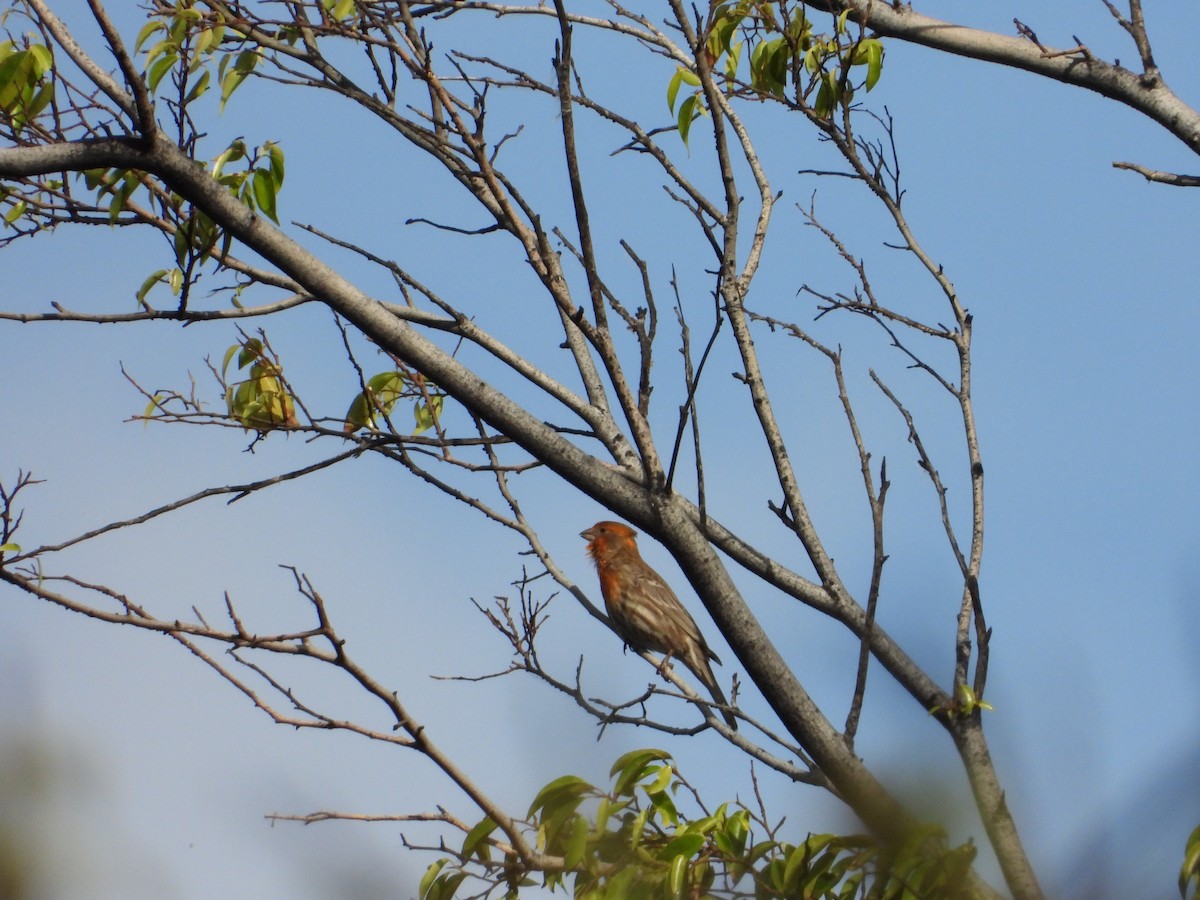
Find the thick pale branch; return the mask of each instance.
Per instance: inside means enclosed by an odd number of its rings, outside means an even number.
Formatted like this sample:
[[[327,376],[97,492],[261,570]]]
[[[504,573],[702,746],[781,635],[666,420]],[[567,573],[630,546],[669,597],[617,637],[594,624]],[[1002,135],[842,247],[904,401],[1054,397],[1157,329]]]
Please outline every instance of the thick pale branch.
[[[1200,113],[1185,103],[1166,86],[1155,70],[1137,73],[1078,52],[1062,52],[1038,46],[1022,38],[1002,35],[954,24],[921,14],[910,6],[869,0],[814,0],[809,6],[834,12],[849,8],[857,18],[879,34],[955,55],[1017,68],[1058,81],[1084,88],[1115,100],[1147,116],[1182,141],[1194,152],[1200,153]]]

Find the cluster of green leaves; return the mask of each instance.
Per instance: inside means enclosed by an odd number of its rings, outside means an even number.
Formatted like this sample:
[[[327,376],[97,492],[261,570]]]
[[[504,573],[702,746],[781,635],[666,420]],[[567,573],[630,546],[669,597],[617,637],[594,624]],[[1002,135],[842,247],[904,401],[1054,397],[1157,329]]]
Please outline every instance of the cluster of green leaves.
[[[669,755],[660,750],[642,749],[625,754],[611,768],[612,787],[604,792],[576,776],[563,776],[544,786],[529,808],[528,823],[539,851],[563,859],[563,869],[543,873],[544,886],[571,891],[577,899],[665,900],[704,896],[741,896],[843,900],[872,896],[900,900],[960,897],[976,852],[971,844],[945,851],[945,834],[933,827],[919,831],[897,852],[886,854],[870,836],[812,835],[797,845],[771,840],[753,841],[751,813],[744,806],[727,804],[693,819],[683,815],[677,801],[684,785]],[[498,826],[487,817],[470,830],[456,859],[441,859],[429,867],[419,886],[420,900],[451,900],[476,866],[491,871],[503,866],[509,897],[517,897],[520,887],[534,883],[509,860],[495,862],[490,836]]]
[[[141,29],[135,44],[135,52],[145,53],[145,75],[148,88],[154,94],[166,75],[175,71],[185,104],[197,99],[210,89],[213,73],[211,65],[214,58],[218,60],[216,76],[220,86],[220,106],[221,110],[258,63],[260,58],[256,48],[227,49],[225,45],[228,36],[239,47],[238,34],[230,34],[220,10],[197,9],[193,0],[176,0],[174,7],[168,12],[153,18]]]
[[[417,376],[410,376],[396,369],[376,374],[365,383],[365,389],[355,397],[346,413],[344,431],[348,434],[363,428],[378,429],[378,417],[388,417],[399,399],[406,397],[415,399],[414,412],[416,424],[413,434],[419,434],[433,427],[441,415],[445,396],[433,389],[433,385]]]
[[[51,52],[46,46],[38,43],[29,43],[22,49],[12,40],[0,41],[0,120],[3,120],[5,131],[14,136],[18,135],[41,113],[49,106],[54,96],[53,59]],[[14,226],[29,210],[28,198],[0,185],[0,215],[7,226]],[[54,193],[61,188],[62,180],[50,179],[44,184],[45,190]]]
[[[784,98],[791,84],[796,97],[810,103],[817,116],[828,117],[840,106],[852,103],[855,88],[850,76],[853,67],[866,66],[863,84],[869,92],[881,77],[884,45],[876,38],[850,34],[847,10],[835,17],[832,34],[817,34],[803,3],[790,3],[785,0],[740,0],[715,5],[710,12],[704,49],[705,65],[717,74],[731,94],[749,88],[750,92]],[[682,85],[698,88],[701,83],[696,72],[681,66],[668,82],[667,99],[685,145],[692,122],[704,112],[699,90],[692,92],[675,108]],[[749,81],[739,80],[740,61],[747,43],[751,46],[748,68]]]
[[[49,49],[40,43],[30,43],[23,49],[19,49],[13,40],[0,42],[0,113],[14,134],[18,134],[39,114],[47,108],[54,96],[54,80],[51,76],[53,71],[53,58]]]
[[[276,428],[293,426],[299,423],[295,414],[295,401],[283,378],[281,366],[277,356],[259,338],[247,338],[229,347],[225,354],[221,373],[224,380],[232,359],[237,356],[237,370],[248,370],[246,379],[227,385],[226,401],[229,414],[241,422],[245,430],[256,430],[260,435]]]
[[[283,183],[284,168],[283,153],[279,146],[270,140],[252,152],[248,152],[244,140],[235,139],[212,164],[212,176],[252,210],[259,212],[278,224],[277,198]],[[151,188],[145,174],[135,169],[87,169],[83,174],[84,184],[100,198],[108,196],[108,221],[116,223],[139,187]],[[192,228],[183,228],[175,236],[175,257],[181,264],[193,248],[200,248],[208,257],[220,238],[216,225],[209,220]],[[171,194],[168,209],[184,216],[191,215],[191,209],[178,194]],[[246,159],[246,168],[226,172],[227,164]]]
[[[277,198],[285,177],[285,159],[281,148],[271,141],[251,151],[242,140],[236,139],[215,160],[212,167],[212,176],[250,209],[263,214],[278,223]],[[144,304],[149,291],[159,283],[166,283],[175,297],[180,295],[187,273],[191,273],[196,265],[208,261],[219,245],[221,257],[230,251],[231,238],[206,214],[172,192],[164,205],[163,213],[173,223],[172,241],[177,267],[156,270],[144,280],[137,293],[138,304]],[[115,223],[135,192],[142,187],[150,188],[141,172],[115,168],[91,170],[84,173],[85,184],[100,197],[108,195],[109,220]],[[227,170],[227,165],[246,160],[244,168]]]
[[[285,176],[285,165],[284,154],[276,143],[267,141],[250,154],[244,141],[237,139],[213,162],[212,176],[251,210],[260,212],[278,224],[277,197]],[[247,160],[246,168],[233,171],[226,171],[227,164]]]
[[[28,216],[30,199],[36,197],[38,203],[50,201],[61,192],[63,182],[59,178],[47,178],[40,182],[37,188],[29,189],[24,194],[0,183],[0,208],[3,212],[0,216],[7,226],[15,227],[23,218],[27,219],[26,224],[38,228],[36,221],[27,221],[37,216]]]
[[[356,0],[322,0],[322,5],[327,14],[333,19],[339,21],[345,21],[354,15],[356,11]]]

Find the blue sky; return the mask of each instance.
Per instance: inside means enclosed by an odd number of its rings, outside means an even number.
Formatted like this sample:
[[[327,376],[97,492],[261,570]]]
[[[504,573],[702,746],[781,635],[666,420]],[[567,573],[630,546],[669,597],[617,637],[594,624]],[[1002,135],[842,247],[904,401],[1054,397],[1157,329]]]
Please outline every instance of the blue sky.
[[[1008,800],[1050,896],[1171,898],[1186,835],[1200,820],[1200,671],[1195,644],[1199,488],[1191,470],[1200,433],[1195,387],[1200,377],[1191,195],[1111,168],[1115,159],[1186,173],[1200,168],[1176,140],[1110,101],[1026,75],[891,42],[882,80],[869,99],[895,115],[910,222],[975,316],[975,388],[988,488],[983,593],[993,634],[988,729]],[[440,803],[467,819],[473,810],[423,758],[339,736],[280,729],[169,640],[82,620],[9,591],[0,594],[0,742],[20,777],[0,772],[0,828],[17,824],[53,865],[46,896],[153,897],[408,896],[431,857],[402,850],[399,837],[433,843],[433,831],[385,824],[268,825],[267,812],[418,813]],[[523,811],[539,785],[567,771],[603,784],[611,761],[629,748],[665,743],[659,735],[610,728],[602,738],[568,702],[519,677],[472,684],[429,678],[503,669],[505,648],[469,602],[512,593],[520,545],[381,462],[360,461],[224,507],[219,501],[64,553],[59,568],[118,586],[164,615],[219,614],[225,590],[263,631],[306,621],[283,564],[298,565],[325,595],[352,653],[402,696],[439,742],[511,809]],[[50,542],[213,485],[247,481],[302,464],[323,450],[275,435],[250,455],[239,432],[130,424],[145,404],[121,376],[119,362],[147,388],[184,387],[190,371],[210,403],[220,399],[203,366],[236,339],[232,326],[0,325],[0,478],[30,469],[46,483],[27,493],[23,545]],[[382,129],[324,99],[250,85],[210,127],[209,156],[231,136],[281,141],[289,163],[280,216],[316,225],[396,259],[548,366],[557,343],[528,326],[534,286],[503,238],[457,239],[403,222],[422,213],[468,227],[481,219],[434,170],[408,159]],[[863,323],[823,320],[817,336],[842,345],[866,432],[892,477],[890,554],[880,620],[945,685],[950,675],[956,581],[933,501],[895,414],[871,392],[864,371],[874,365],[911,404],[957,499],[966,500],[950,407]],[[769,313],[810,323],[811,305],[796,288],[846,289],[850,276],[793,207],[810,203],[862,255],[887,296],[935,316],[937,299],[909,259],[881,245],[892,238],[880,211],[853,185],[794,174],[832,161],[801,124],[745,110],[783,195],[756,296]],[[782,337],[758,337],[774,387],[791,401],[786,421],[810,509],[853,588],[862,589],[869,559],[861,491],[825,364]],[[128,231],[65,231],[3,250],[4,309],[130,311],[141,279],[168,259],[163,246]],[[679,269],[693,329],[706,320],[704,260],[678,208],[656,204],[659,177],[642,163],[605,157],[623,138],[581,117],[581,130],[596,143],[594,204],[601,254],[619,261],[624,236],[651,262],[663,313],[672,263]],[[864,716],[859,752],[904,798],[930,809],[956,808],[965,787],[939,729],[908,698],[875,676]],[[764,505],[769,493],[736,382],[714,380],[705,415],[713,507],[775,552],[794,553]],[[747,582],[747,598],[818,701],[843,717],[854,644],[832,626]],[[959,3],[921,4],[922,11],[1009,33],[1015,15],[1051,44],[1070,45],[1077,34],[1101,57],[1137,58],[1100,2],[962,7]],[[266,326],[290,374],[312,405],[337,415],[356,390],[329,315],[314,306]],[[541,650],[564,673],[582,656],[592,693],[636,695],[652,673],[566,597],[557,598]],[[590,590],[593,581],[577,533],[605,512],[537,471],[518,480],[523,502],[561,565]],[[665,125],[668,65],[580,35],[578,48],[588,89],[624,99]],[[503,162],[551,215],[568,224],[557,182],[554,108],[500,97],[496,109],[527,124]],[[1167,80],[1184,99],[1200,97],[1194,54],[1197,10],[1166,4],[1146,10],[1156,57]],[[744,760],[710,735],[668,745],[712,800],[751,796]],[[819,793],[767,779],[771,810],[798,831],[853,827]],[[339,711],[385,727],[382,711],[322,674],[282,665],[289,682]],[[553,47],[553,28],[505,22],[506,48],[542,66]],[[677,391],[673,334],[660,349],[659,429],[669,430]],[[328,258],[378,296],[393,299],[389,281],[338,251]],[[725,660],[724,681],[738,668],[693,597],[680,591]],[[661,547],[644,541],[644,554],[680,589],[685,582]],[[702,178],[711,155],[696,133],[682,164]],[[487,47],[494,23],[481,18],[461,39]],[[83,11],[62,13],[93,48]],[[951,814],[959,840],[971,833],[969,816]]]

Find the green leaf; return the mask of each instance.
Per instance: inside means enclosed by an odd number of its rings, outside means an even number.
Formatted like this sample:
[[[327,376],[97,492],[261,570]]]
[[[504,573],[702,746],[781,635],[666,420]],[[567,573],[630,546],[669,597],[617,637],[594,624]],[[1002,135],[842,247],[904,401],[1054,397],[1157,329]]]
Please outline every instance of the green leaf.
[[[667,789],[674,775],[674,770],[672,766],[668,764],[662,766],[657,769],[656,776],[653,782],[645,786],[647,793],[652,795],[661,793]]]
[[[268,168],[277,191],[282,186],[285,175],[285,160],[283,152],[277,144],[273,142],[267,142],[263,148],[267,151],[269,163]]]
[[[30,120],[42,112],[49,104],[54,96],[55,91],[53,82],[44,83],[40,86],[26,105],[25,110],[25,114]]]
[[[359,393],[352,402],[345,418],[344,433],[352,433],[360,428],[375,424],[375,413],[380,410],[384,415],[389,415],[398,399],[403,395],[405,383],[404,374],[396,370],[377,374],[367,382],[365,391]]]
[[[33,69],[35,77],[39,78],[47,72],[52,70],[53,66],[53,58],[49,49],[44,45],[35,43],[30,45],[27,51],[34,65]]]
[[[4,215],[4,221],[9,225],[14,225],[16,221],[20,219],[27,209],[27,203],[23,200],[14,204]]]
[[[190,89],[185,98],[185,103],[191,102],[203,95],[207,91],[211,77],[211,73],[209,69],[205,69]]]
[[[344,433],[351,434],[374,423],[373,410],[368,397],[361,391],[352,401],[344,418],[345,424],[343,428]]]
[[[819,116],[827,118],[831,115],[839,100],[841,91],[836,71],[826,71],[821,77],[820,84],[814,106],[815,113]]]
[[[568,804],[575,808],[583,795],[594,790],[593,786],[576,775],[564,775],[544,786],[539,792],[530,806],[527,816],[532,818],[539,810],[548,815]]]
[[[1185,846],[1185,854],[1184,861],[1179,873],[1179,887],[1182,900],[1188,900],[1189,888],[1192,882],[1196,881],[1196,888],[1192,893],[1192,897],[1200,897],[1200,825],[1191,834]]]
[[[664,791],[655,793],[649,794],[649,798],[654,809],[661,817],[665,821],[672,825],[678,825],[680,818],[678,811],[670,794]]]
[[[136,298],[139,304],[144,304],[145,298],[154,285],[162,281],[168,273],[168,269],[161,269],[155,271],[144,280],[136,295]]]
[[[279,222],[276,210],[276,201],[275,184],[269,173],[264,171],[255,171],[250,179],[254,199],[258,209],[275,223]]]
[[[676,897],[682,898],[687,882],[689,856],[678,855],[671,860],[667,881],[667,886],[670,893]]]
[[[340,21],[344,20],[351,16],[355,11],[355,4],[354,0],[336,0],[329,12],[331,17]]]
[[[152,417],[155,413],[161,411],[160,405],[165,395],[156,393],[151,399],[143,411],[142,417],[147,420]],[[148,421],[145,423],[148,428]]]
[[[751,78],[751,86],[757,90],[781,97],[786,86],[788,66],[791,59],[791,48],[782,37],[772,40],[759,43],[752,52],[750,60]]]
[[[485,817],[470,830],[464,840],[461,853],[463,857],[469,858],[473,855],[477,855],[479,859],[486,862],[491,858],[486,838],[497,828],[497,824],[489,817]]]
[[[120,174],[119,181],[113,184],[112,199],[109,205],[109,214],[110,222],[115,222],[125,207],[126,203],[141,184],[139,174],[131,170],[126,170]]]
[[[699,100],[699,94],[694,94],[686,98],[682,103],[677,117],[678,129],[682,141],[687,147],[691,123],[700,115],[695,111]]]
[[[667,93],[667,98],[669,110],[674,114],[677,95],[682,82],[684,69],[680,67],[671,78],[668,84]]]
[[[859,54],[863,56],[868,69],[865,84],[866,90],[870,91],[878,82],[881,74],[883,55],[883,45],[878,39],[866,39],[860,46]]]
[[[164,76],[174,68],[180,58],[174,53],[166,53],[151,64],[147,72],[147,86],[151,92],[156,91],[159,84]]]
[[[580,815],[572,821],[572,832],[567,844],[566,850],[564,854],[564,866],[569,871],[577,869],[582,861],[586,851],[591,830],[588,821]]]
[[[429,890],[433,883],[438,877],[442,870],[448,863],[449,859],[442,859],[436,861],[429,866],[420,881],[418,889],[418,896],[424,900],[429,896]]]
[[[241,369],[260,360],[263,352],[263,344],[260,339],[254,338],[246,341],[240,345],[241,352],[238,357],[238,368]]]
[[[725,76],[730,82],[736,79],[741,54],[744,47],[744,41],[739,41],[730,48],[726,57],[725,70]]]
[[[686,833],[672,839],[663,849],[660,855],[663,860],[681,856],[686,859],[691,859],[704,845],[706,840],[703,834],[697,833]]]
[[[237,162],[246,156],[246,145],[241,139],[235,139],[214,161],[211,173],[214,178],[221,178],[225,165],[231,162]]]
[[[155,19],[148,22],[141,29],[135,41],[134,52],[141,52],[142,48],[147,41],[158,32],[166,30],[166,25],[160,20]]]
[[[0,545],[0,553],[7,553],[11,552],[15,553],[19,553],[21,549],[20,545],[11,542]]]
[[[416,427],[414,434],[420,434],[434,427],[440,417],[444,401],[444,396],[435,394],[430,397],[428,403],[418,403],[414,408]]]
[[[226,350],[223,361],[222,370],[222,379],[226,376],[229,364],[233,357],[241,348],[241,343],[232,345]]]
[[[727,7],[717,10],[713,23],[707,45],[709,51],[714,58],[719,58],[722,54],[730,51],[732,38],[739,23],[745,16],[735,13],[731,15]]]
[[[622,755],[613,765],[609,773],[610,777],[620,775],[613,787],[613,793],[619,796],[632,796],[635,785],[643,776],[647,768],[652,762],[672,761],[671,755],[665,751],[651,748],[630,751]]]
[[[193,65],[201,62],[200,57],[207,53],[209,50],[219,38],[219,33],[214,29],[204,29],[195,36],[192,47],[194,58]]]
[[[776,95],[781,95],[786,85],[788,70],[788,66],[791,56],[791,49],[784,39],[780,38],[771,42],[765,57],[764,75],[767,82],[767,88]]]
[[[258,59],[257,53],[252,50],[242,50],[234,59],[234,68],[224,72],[221,78],[221,99],[218,111],[223,111],[226,104],[236,90],[245,80],[257,65]]]

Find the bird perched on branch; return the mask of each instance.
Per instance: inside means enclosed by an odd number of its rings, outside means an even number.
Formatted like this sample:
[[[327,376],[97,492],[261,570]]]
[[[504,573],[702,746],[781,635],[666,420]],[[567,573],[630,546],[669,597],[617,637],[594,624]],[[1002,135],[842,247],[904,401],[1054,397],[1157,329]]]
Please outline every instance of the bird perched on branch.
[[[664,654],[660,672],[674,658],[682,662],[707,688],[716,702],[724,706],[728,704],[708,661],[721,662],[707,645],[694,620],[661,576],[641,558],[635,541],[636,531],[621,523],[603,520],[580,534],[588,541],[587,550],[597,569],[603,598],[616,632],[627,645],[638,651],[650,651]],[[731,729],[737,729],[736,720],[730,712],[722,709],[722,714]]]

